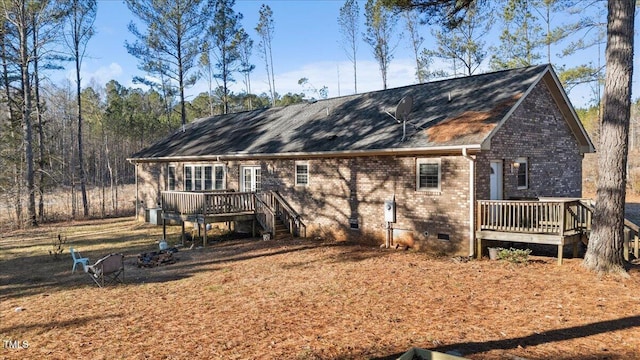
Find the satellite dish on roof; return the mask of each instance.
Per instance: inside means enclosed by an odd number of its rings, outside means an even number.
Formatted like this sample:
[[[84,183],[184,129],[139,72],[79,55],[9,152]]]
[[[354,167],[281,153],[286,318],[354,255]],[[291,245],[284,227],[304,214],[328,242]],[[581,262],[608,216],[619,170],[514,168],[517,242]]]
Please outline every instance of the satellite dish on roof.
[[[398,121],[402,120],[406,120],[408,116],[412,109],[413,101],[413,99],[411,95],[407,95],[401,99],[396,108],[395,117]]]
[[[405,140],[406,134],[406,123],[408,116],[412,109],[413,99],[411,95],[407,95],[401,99],[396,108],[395,118],[398,122],[402,121],[403,125],[403,134],[401,142]]]

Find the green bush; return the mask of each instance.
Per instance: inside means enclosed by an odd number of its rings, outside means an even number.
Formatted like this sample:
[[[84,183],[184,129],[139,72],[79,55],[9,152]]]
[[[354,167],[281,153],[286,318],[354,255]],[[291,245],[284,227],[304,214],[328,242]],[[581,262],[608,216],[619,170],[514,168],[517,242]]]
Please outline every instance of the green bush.
[[[517,249],[513,248],[507,249],[501,248],[498,252],[498,257],[499,259],[508,261],[512,263],[523,263],[528,261],[528,257],[531,252],[531,249]]]

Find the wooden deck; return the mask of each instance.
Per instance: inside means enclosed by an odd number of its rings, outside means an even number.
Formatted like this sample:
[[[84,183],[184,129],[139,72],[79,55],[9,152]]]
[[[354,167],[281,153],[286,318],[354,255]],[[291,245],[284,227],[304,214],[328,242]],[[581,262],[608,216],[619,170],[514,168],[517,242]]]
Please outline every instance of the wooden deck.
[[[587,243],[591,228],[591,215],[594,208],[589,201],[581,199],[547,198],[534,201],[504,201],[478,200],[476,208],[476,235],[477,257],[482,257],[483,243],[488,240],[554,245],[558,247],[558,264],[562,263],[564,246],[573,245],[573,255],[577,256],[578,244],[582,241]],[[206,228],[206,224],[221,222],[252,221],[252,228],[254,237],[258,224],[274,238],[283,232],[291,236],[306,236],[306,226],[300,217],[286,201],[276,192],[255,193],[247,192],[188,192],[166,191],[161,193],[162,201],[163,234],[166,239],[166,220],[174,220],[182,223],[184,232],[184,222],[191,222],[199,224]],[[629,221],[625,221],[624,256],[628,261],[631,248],[636,258],[640,255],[639,227]],[[205,230],[203,238],[203,245],[207,242]]]
[[[591,228],[591,224],[593,207],[589,201],[578,199],[548,198],[535,201],[524,201],[482,200],[477,201],[476,233],[477,257],[482,257],[483,240],[492,240],[554,245],[558,247],[558,264],[562,264],[564,245],[573,245],[573,257],[577,256],[578,244],[582,241],[587,243]],[[639,227],[627,220],[625,226],[624,256],[628,261],[630,246],[633,246],[634,254],[638,258],[640,243],[638,237]]]
[[[252,221],[252,232],[255,237],[258,223],[267,232],[276,235],[277,220],[281,220],[289,233],[296,236],[306,236],[306,228],[299,215],[275,192],[256,193],[250,192],[191,192],[165,191],[161,193],[162,203],[163,235],[166,239],[166,220],[173,220],[181,223],[184,231],[184,222],[190,222],[202,225],[205,229],[207,224],[222,222]],[[207,244],[206,231],[204,231],[203,240],[203,246]]]

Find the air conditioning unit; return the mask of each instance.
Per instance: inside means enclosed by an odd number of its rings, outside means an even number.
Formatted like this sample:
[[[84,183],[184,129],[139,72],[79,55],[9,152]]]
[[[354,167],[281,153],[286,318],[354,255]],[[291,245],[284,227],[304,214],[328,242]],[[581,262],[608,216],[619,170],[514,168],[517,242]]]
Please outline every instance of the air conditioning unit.
[[[148,208],[149,214],[149,223],[155,225],[162,225],[162,209],[160,208],[150,208],[149,210]]]

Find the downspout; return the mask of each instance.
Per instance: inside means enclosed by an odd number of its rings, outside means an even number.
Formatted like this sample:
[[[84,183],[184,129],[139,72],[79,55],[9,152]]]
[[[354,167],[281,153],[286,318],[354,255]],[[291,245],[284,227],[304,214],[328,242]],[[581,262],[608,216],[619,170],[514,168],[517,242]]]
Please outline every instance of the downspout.
[[[135,212],[136,212],[135,216],[135,220],[139,222],[139,205],[140,203],[139,198],[138,179],[138,170],[139,164],[135,162]]]
[[[462,156],[469,160],[469,240],[469,257],[473,257],[475,250],[475,212],[475,164],[476,158],[469,155],[467,147],[462,147]]]

